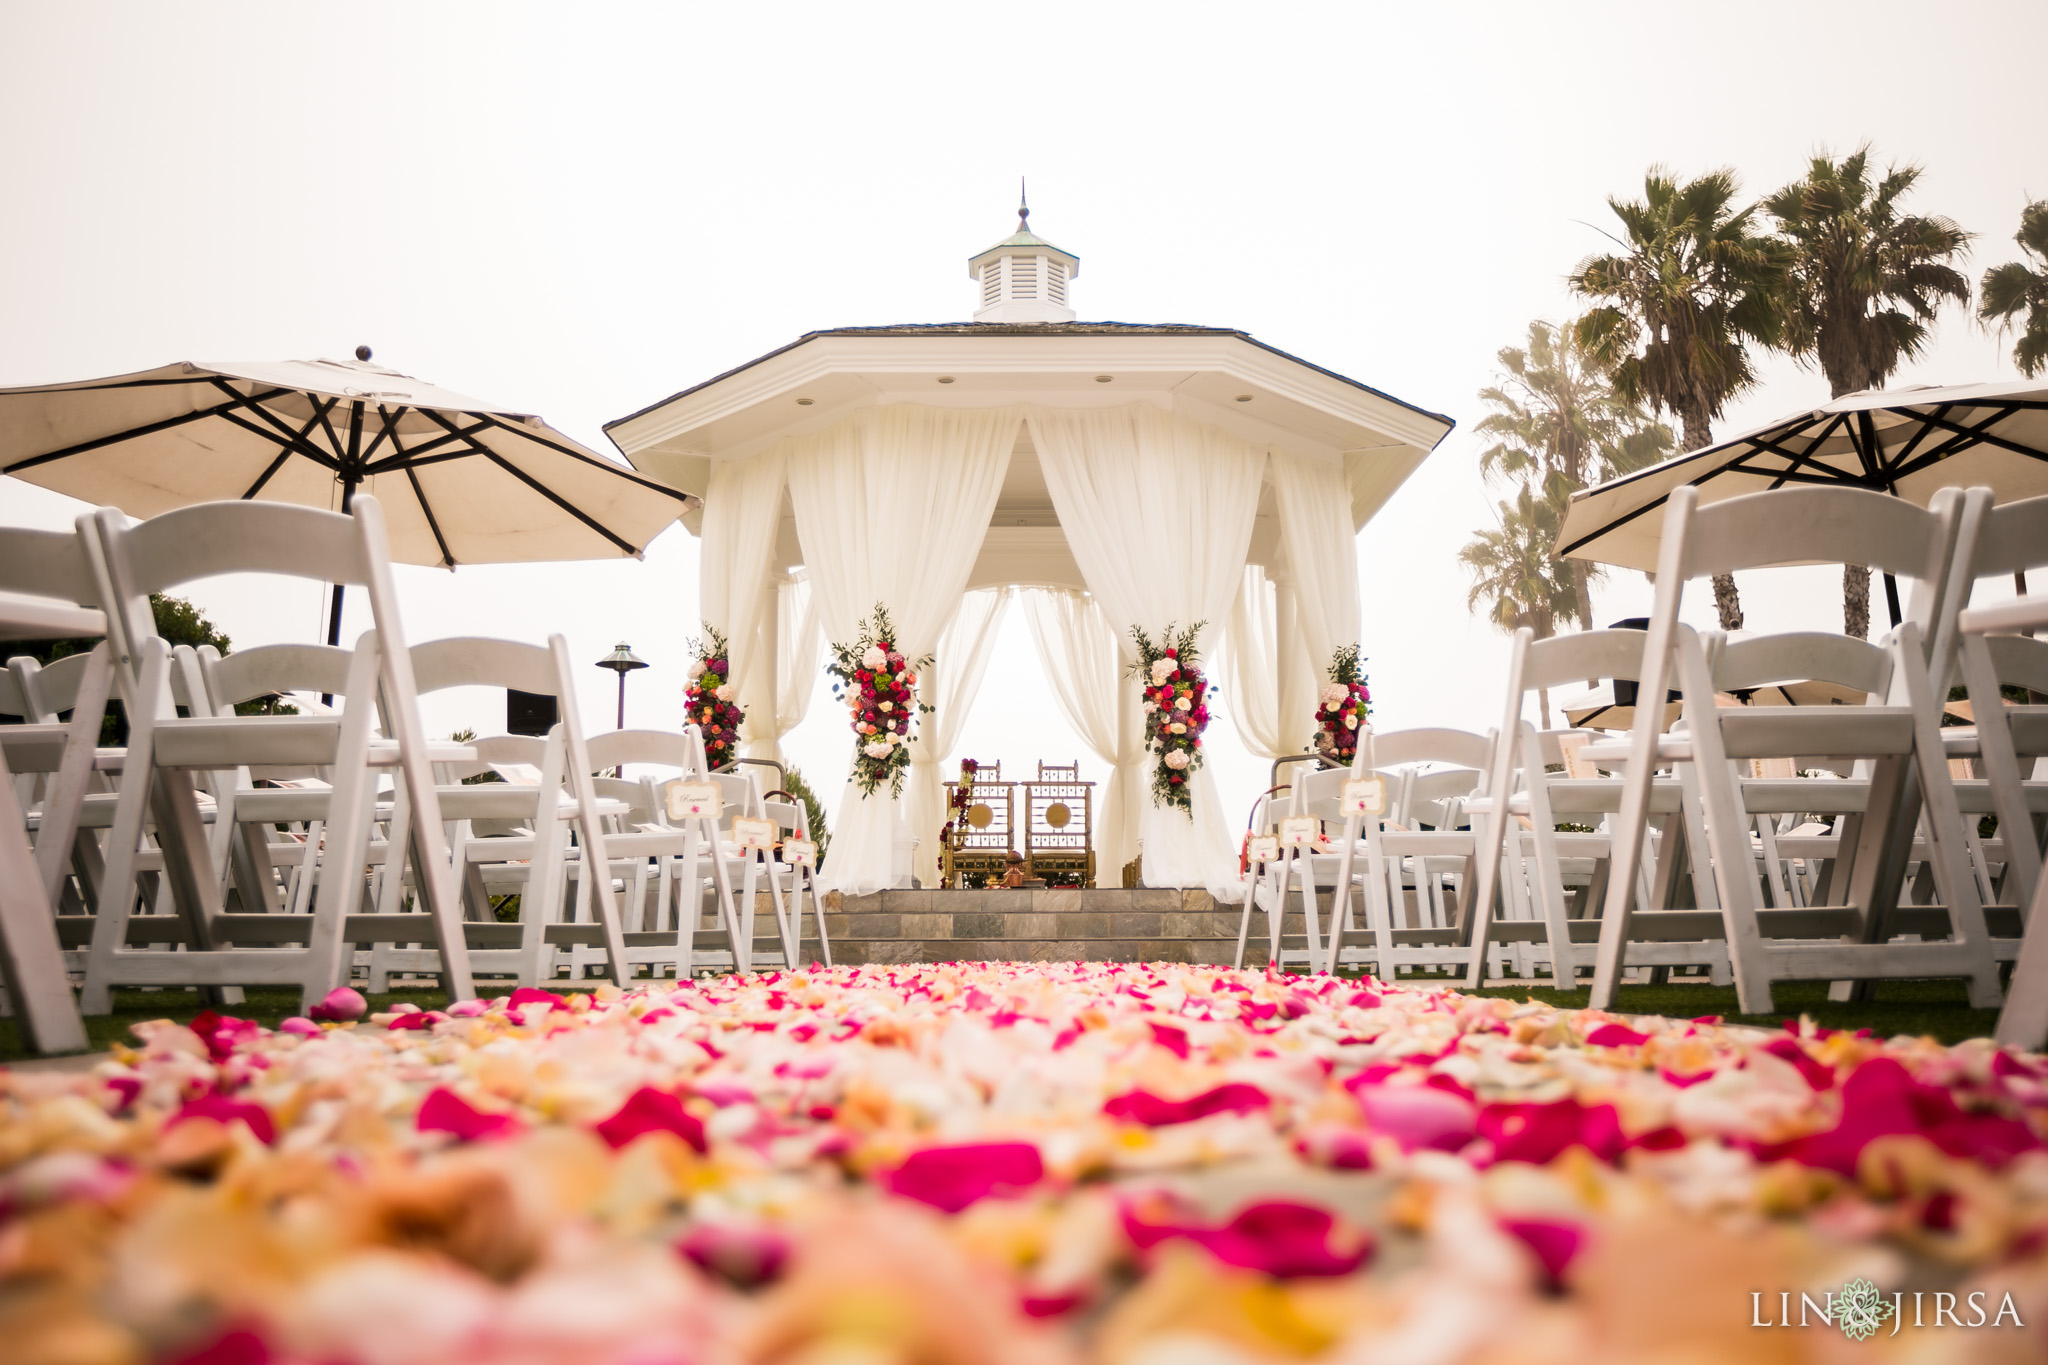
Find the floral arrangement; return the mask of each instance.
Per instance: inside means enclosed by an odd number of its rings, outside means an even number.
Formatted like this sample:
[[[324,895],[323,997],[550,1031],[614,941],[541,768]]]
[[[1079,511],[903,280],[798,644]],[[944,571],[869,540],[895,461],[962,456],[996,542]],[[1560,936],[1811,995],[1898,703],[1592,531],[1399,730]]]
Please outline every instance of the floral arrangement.
[[[1156,758],[1152,791],[1154,803],[1192,814],[1188,779],[1202,766],[1201,736],[1210,720],[1206,704],[1208,687],[1201,671],[1195,641],[1205,622],[1177,632],[1170,622],[1156,645],[1140,627],[1131,628],[1138,658],[1131,672],[1141,680],[1147,744]]]
[[[965,819],[967,811],[973,803],[973,786],[978,777],[979,765],[977,759],[963,758],[960,762],[959,779],[949,794],[947,823],[942,830],[942,841],[949,839],[960,829]]]
[[[703,637],[688,641],[694,658],[688,669],[685,697],[686,721],[700,726],[708,765],[715,770],[736,760],[740,728],[746,712],[735,703],[736,687],[729,679],[730,667],[728,642],[721,633],[707,626]]]
[[[1333,656],[1328,672],[1329,681],[1320,694],[1316,718],[1318,733],[1313,746],[1317,752],[1337,763],[1348,766],[1355,758],[1360,730],[1370,713],[1370,694],[1358,644],[1349,644],[1338,649]]]
[[[864,796],[870,796],[886,782],[892,798],[900,796],[903,775],[910,763],[907,747],[916,713],[933,709],[914,699],[918,669],[930,666],[931,656],[909,661],[896,649],[894,628],[885,606],[878,603],[871,616],[860,624],[858,638],[849,644],[834,643],[827,671],[835,680],[834,695],[847,702],[856,739],[854,778]]]
[[[914,1360],[932,1365],[1137,1365],[1161,1361],[1602,1365],[1636,1362],[2038,1360],[2048,1278],[2048,1060],[1992,1044],[1619,1015],[1405,984],[1180,965],[983,963],[822,968],[566,994],[527,987],[493,1000],[367,1014],[360,996],[273,1029],[217,1013],[146,1023],[88,1072],[0,1071],[0,1285],[10,1360],[227,1365],[600,1365]],[[1798,1328],[1803,1296],[1854,1310]]]

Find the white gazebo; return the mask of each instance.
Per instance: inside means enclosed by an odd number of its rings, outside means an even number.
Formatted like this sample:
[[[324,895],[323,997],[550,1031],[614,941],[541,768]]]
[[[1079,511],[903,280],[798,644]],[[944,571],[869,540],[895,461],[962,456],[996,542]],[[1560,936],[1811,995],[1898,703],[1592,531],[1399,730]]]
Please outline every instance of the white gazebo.
[[[1333,653],[1360,636],[1356,534],[1454,425],[1449,420],[1223,327],[1076,322],[1070,293],[1080,260],[1032,234],[1022,209],[1018,233],[969,260],[978,308],[972,322],[823,330],[605,426],[634,467],[704,500],[684,521],[702,538],[701,619],[728,637],[750,755],[771,757],[808,708],[823,639],[847,641],[878,601],[889,606],[904,655],[937,654],[918,690],[934,711],[921,719],[903,800],[861,797],[850,784],[839,806],[824,884],[856,895],[906,883],[912,836],[919,880],[936,885],[936,834],[944,819],[942,766],[972,704],[1010,588],[1021,596],[1058,705],[1085,743],[1112,771],[1097,826],[1097,865],[1113,873],[1142,848],[1144,884],[1237,895],[1231,827],[1206,769],[1192,781],[1193,816],[1152,805],[1130,634],[1207,621],[1200,642],[1245,744],[1264,758],[1303,750],[1311,738],[1314,698]]]

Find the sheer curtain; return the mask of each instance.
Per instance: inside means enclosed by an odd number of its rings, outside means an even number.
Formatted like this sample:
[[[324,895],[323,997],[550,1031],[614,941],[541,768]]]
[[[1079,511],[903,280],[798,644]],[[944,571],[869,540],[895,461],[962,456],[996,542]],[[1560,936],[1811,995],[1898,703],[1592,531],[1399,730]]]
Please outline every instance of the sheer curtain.
[[[925,887],[938,886],[940,870],[938,831],[945,821],[944,775],[940,767],[956,746],[967,715],[979,690],[1012,590],[1004,588],[966,593],[951,624],[940,637],[933,666],[920,677],[919,696],[935,710],[921,716],[910,746],[911,766],[906,785],[905,807],[912,832],[920,840],[915,857],[915,874]]]
[[[1261,565],[1246,565],[1217,652],[1217,677],[1225,690],[1225,703],[1239,736],[1254,757],[1272,760],[1289,751],[1283,744],[1278,676],[1278,600],[1274,586]]]
[[[775,604],[772,617],[764,602],[761,630],[763,655],[773,660],[773,670],[761,670],[742,700],[748,711],[742,730],[745,756],[783,761],[780,740],[804,720],[822,665],[822,642],[815,603],[807,577],[786,578],[773,588]],[[771,628],[775,633],[772,651],[765,636]]]
[[[1147,405],[1084,411],[1032,409],[1027,418],[1053,504],[1085,580],[1121,641],[1137,625],[1156,638],[1169,625],[1208,623],[1198,642],[1205,647],[1216,638],[1245,566],[1265,462],[1265,454],[1220,431]],[[1189,783],[1193,818],[1151,802],[1149,769],[1138,778],[1146,790],[1139,825],[1147,886],[1206,887],[1221,900],[1241,895],[1228,830],[1211,773],[1205,765]]]
[[[757,694],[765,598],[783,571],[770,563],[785,486],[785,458],[778,449],[744,460],[715,463],[705,498],[700,559],[700,615],[705,625],[720,632],[729,641],[730,682],[742,698]]]
[[[1000,492],[1021,417],[1015,409],[961,411],[895,404],[860,410],[825,431],[787,441],[788,486],[819,618],[828,641],[849,642],[878,601],[889,607],[898,632],[895,644],[909,658],[931,652],[960,602]],[[894,884],[894,852],[900,813],[885,787],[864,798],[850,780],[835,817],[833,847],[820,876],[820,888],[862,895]]]
[[[1136,841],[1142,791],[1137,778],[1143,773],[1144,737],[1135,681],[1124,676],[1126,663],[1113,627],[1091,596],[1061,589],[1024,588],[1018,594],[1052,694],[1064,718],[1096,758],[1111,768],[1097,811],[1094,833],[1098,885],[1115,885],[1123,867],[1137,855]]]
[[[1356,535],[1350,516],[1350,496],[1342,467],[1275,451],[1271,467],[1283,545],[1290,570],[1288,582],[1297,603],[1300,635],[1312,665],[1312,685],[1318,688],[1326,680],[1330,659],[1338,647],[1359,642],[1360,606]]]

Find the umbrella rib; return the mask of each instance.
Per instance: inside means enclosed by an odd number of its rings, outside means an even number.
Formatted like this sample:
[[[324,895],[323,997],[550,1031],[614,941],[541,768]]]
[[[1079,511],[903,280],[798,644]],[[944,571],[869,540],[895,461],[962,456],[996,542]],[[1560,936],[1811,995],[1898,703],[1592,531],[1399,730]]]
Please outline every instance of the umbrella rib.
[[[28,458],[0,469],[0,473],[11,473],[151,435],[212,417],[228,415],[234,408],[254,404],[263,399],[290,392],[282,388],[244,397],[235,393],[231,402],[172,417]]]
[[[475,451],[521,481],[629,555],[638,555],[637,549],[555,492],[476,440],[469,433],[458,431],[442,414],[420,408],[423,414],[458,436]]]
[[[300,454],[313,461],[331,468],[335,466],[335,461],[309,442],[299,443],[262,425],[251,422],[239,414],[231,411],[224,411],[219,414],[221,419],[257,437],[271,441],[288,451],[296,449]]]
[[[2006,419],[2020,410],[2016,404],[2002,410],[1978,428],[1972,428],[1929,414],[1922,419],[1928,424],[1967,438],[1957,449],[1965,448],[1971,444],[1985,444],[2011,453],[2038,459],[2048,458],[2048,453],[1993,434],[1984,429]],[[1945,449],[1943,455],[1955,453],[1953,449]]]
[[[252,500],[284,464],[293,452],[292,445],[285,445],[252,485],[241,496],[241,500]],[[301,441],[317,420],[317,416],[309,419],[299,434]]]
[[[522,438],[629,480],[645,488],[682,500],[690,496],[682,491],[647,479],[630,470],[622,469],[615,463],[563,444],[536,433],[529,428],[517,427],[490,416],[483,416],[483,423],[517,435]]]
[[[455,564],[455,560],[432,510],[427,496],[411,465],[403,465],[403,470],[442,555],[443,563],[452,569]],[[393,448],[402,460],[406,453],[396,431],[395,419],[387,427]]]

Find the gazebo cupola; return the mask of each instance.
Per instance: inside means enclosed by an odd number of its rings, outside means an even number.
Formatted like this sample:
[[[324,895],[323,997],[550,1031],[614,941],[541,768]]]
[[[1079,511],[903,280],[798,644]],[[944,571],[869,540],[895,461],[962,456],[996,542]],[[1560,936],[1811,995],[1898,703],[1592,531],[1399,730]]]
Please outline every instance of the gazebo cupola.
[[[1069,282],[1078,275],[1079,258],[1037,237],[1028,228],[1029,206],[1020,202],[1018,232],[969,260],[970,276],[978,285],[978,308],[972,317],[975,323],[1061,323],[1074,321],[1077,315],[1069,305]]]

